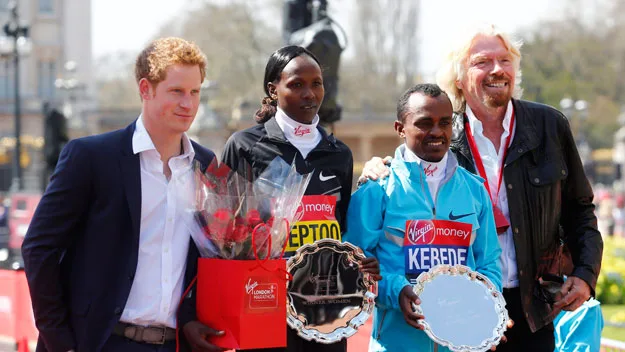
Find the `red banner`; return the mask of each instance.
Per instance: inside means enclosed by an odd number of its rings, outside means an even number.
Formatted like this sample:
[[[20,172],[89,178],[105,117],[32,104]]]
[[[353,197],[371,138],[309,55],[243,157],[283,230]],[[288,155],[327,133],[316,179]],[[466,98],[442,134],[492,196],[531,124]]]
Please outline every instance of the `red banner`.
[[[0,336],[19,342],[25,338],[31,342],[37,341],[38,333],[35,324],[28,287],[24,271],[0,270]]]
[[[16,323],[16,318],[15,314],[16,308],[15,298],[16,284],[16,276],[14,271],[4,270],[0,270],[0,336],[8,337],[15,340],[16,331],[15,327]]]

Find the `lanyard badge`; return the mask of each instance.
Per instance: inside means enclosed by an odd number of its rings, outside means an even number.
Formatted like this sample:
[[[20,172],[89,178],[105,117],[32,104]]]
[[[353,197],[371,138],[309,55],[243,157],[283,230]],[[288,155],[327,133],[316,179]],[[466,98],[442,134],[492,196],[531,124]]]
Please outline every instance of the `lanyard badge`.
[[[506,232],[510,225],[510,223],[501,210],[497,205],[499,191],[501,187],[504,169],[504,165],[511,139],[514,124],[515,114],[513,110],[511,117],[509,128],[509,134],[506,140],[505,145],[504,154],[502,160],[502,164],[499,171],[497,187],[493,195],[491,191],[483,162],[472,133],[468,121],[465,122],[465,129],[469,146],[475,162],[477,170],[482,178],[485,180],[484,184],[488,192],[491,199],[496,229],[498,234],[502,234]]]

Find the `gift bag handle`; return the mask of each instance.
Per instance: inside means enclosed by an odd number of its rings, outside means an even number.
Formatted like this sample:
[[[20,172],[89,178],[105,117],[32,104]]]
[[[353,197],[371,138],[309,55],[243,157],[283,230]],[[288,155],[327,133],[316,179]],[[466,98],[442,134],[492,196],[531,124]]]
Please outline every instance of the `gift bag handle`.
[[[272,241],[271,230],[266,223],[260,223],[253,228],[252,235],[252,247],[255,258],[257,261],[259,266],[268,271],[275,271],[277,270],[272,270],[266,267],[265,264],[270,258],[270,254],[272,246]],[[261,228],[265,228],[269,232],[268,241],[268,252],[265,258],[261,259],[258,254],[258,250],[256,244],[255,237],[257,233]],[[278,259],[283,257],[287,246],[288,240],[285,240],[283,246],[282,250]],[[277,271],[283,271],[286,275],[288,281],[292,280],[292,276],[289,272],[281,268]],[[288,220],[283,218],[282,220],[286,227],[287,235],[290,229]]]

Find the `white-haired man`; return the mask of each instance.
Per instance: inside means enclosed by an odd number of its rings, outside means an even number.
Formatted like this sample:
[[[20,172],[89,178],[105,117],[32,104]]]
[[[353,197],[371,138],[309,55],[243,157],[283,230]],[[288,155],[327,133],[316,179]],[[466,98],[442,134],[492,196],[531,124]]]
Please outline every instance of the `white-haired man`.
[[[506,334],[508,342],[499,346],[497,351],[554,351],[553,319],[560,310],[575,310],[593,294],[600,268],[603,245],[594,214],[593,193],[584,171],[568,122],[560,112],[551,107],[519,99],[521,95],[520,44],[492,25],[472,32],[450,53],[437,75],[438,84],[447,92],[454,106],[454,134],[451,147],[461,166],[483,177],[492,200],[502,253],[500,259],[505,299],[510,316],[515,324]],[[361,179],[385,177],[387,171],[380,158],[374,158],[366,164]],[[559,281],[562,274],[570,274],[563,285]],[[567,261],[569,251],[572,261]],[[567,262],[573,264],[565,268]]]

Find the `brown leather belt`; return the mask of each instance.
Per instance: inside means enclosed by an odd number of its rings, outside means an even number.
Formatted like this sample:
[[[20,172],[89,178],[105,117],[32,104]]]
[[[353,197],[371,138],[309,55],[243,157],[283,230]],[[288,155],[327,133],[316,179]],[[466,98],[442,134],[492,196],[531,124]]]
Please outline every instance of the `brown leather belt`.
[[[172,328],[160,326],[141,326],[122,322],[118,322],[114,327],[113,332],[115,335],[122,336],[135,341],[144,343],[155,344],[163,344],[169,341],[172,341],[176,339],[176,330]]]

